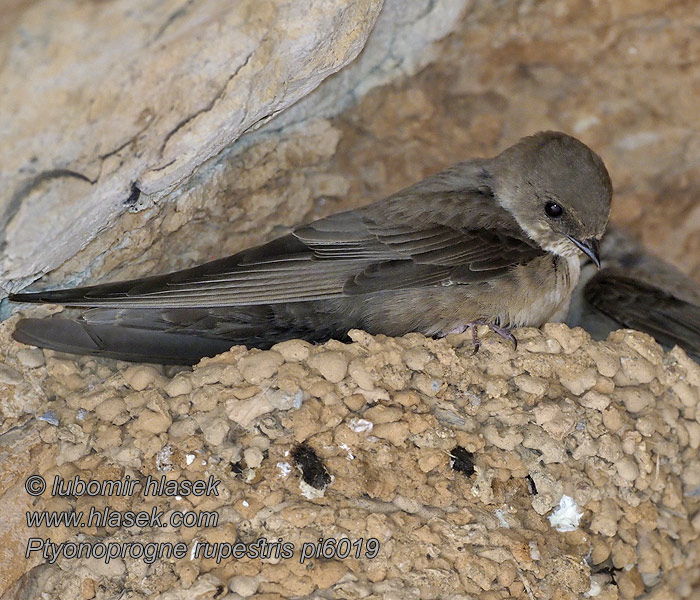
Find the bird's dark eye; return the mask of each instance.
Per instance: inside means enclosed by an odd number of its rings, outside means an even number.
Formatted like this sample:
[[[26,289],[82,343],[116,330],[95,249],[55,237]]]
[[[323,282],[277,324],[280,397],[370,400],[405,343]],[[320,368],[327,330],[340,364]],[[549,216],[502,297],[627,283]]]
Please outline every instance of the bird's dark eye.
[[[562,206],[552,201],[546,203],[545,207],[545,211],[548,216],[552,218],[558,218],[563,214],[563,210]]]

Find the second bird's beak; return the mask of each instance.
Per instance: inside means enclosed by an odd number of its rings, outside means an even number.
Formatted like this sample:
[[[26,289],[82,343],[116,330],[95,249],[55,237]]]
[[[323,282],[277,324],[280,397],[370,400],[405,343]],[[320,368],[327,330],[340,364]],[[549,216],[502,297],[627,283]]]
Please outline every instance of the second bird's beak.
[[[580,241],[571,236],[567,236],[574,244],[592,260],[599,270],[601,266],[599,252],[599,240],[592,238],[586,240]]]

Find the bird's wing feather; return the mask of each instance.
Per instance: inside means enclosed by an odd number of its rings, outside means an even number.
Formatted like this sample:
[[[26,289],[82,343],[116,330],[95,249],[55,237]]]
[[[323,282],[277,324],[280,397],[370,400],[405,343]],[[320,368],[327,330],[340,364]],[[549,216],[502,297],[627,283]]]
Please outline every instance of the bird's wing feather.
[[[596,308],[625,327],[636,329],[650,334],[663,344],[670,346],[679,345],[687,351],[700,356],[700,306],[682,300],[662,289],[624,274],[615,269],[602,269],[587,283],[584,292],[585,300]]]
[[[130,308],[184,308],[255,305],[318,300],[385,290],[481,281],[502,275],[515,265],[524,263],[545,253],[508,221],[511,217],[489,198],[466,192],[460,197],[442,198],[443,202],[432,202],[421,195],[419,210],[404,211],[406,196],[398,196],[392,201],[330,216],[298,228],[291,234],[232,256],[179,272],[129,281],[72,289],[12,295],[14,301],[60,303],[72,306]],[[465,217],[467,206],[476,207],[477,218]],[[430,213],[429,206],[440,206],[440,214]]]
[[[213,356],[229,349],[232,345],[231,341],[209,337],[125,327],[112,324],[89,324],[82,321],[62,318],[50,318],[46,319],[20,319],[13,334],[14,339],[22,343],[43,347],[62,352],[94,355],[123,360],[164,364],[177,364],[190,365],[196,363],[204,356]]]

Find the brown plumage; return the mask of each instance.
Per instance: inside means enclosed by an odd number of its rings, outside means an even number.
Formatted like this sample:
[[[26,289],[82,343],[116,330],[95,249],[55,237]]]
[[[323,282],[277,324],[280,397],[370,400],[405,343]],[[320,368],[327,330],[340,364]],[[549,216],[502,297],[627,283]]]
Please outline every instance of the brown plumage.
[[[16,294],[10,297],[15,302],[50,302],[89,309],[78,319],[20,320],[14,337],[21,342],[67,351],[162,363],[191,363],[237,344],[264,348],[285,339],[300,338],[315,341],[344,337],[352,327],[397,336],[414,330],[429,335],[442,335],[478,320],[503,326],[538,325],[553,318],[563,318],[579,274],[579,249],[597,260],[597,244],[607,225],[612,190],[608,174],[600,158],[578,140],[558,132],[544,132],[524,139],[494,158],[467,160],[371,205],[315,221],[273,241],[191,269],[153,277],[73,289]]]
[[[595,339],[605,339],[610,332],[622,328],[631,328],[650,334],[666,347],[679,345],[700,361],[700,285],[671,265],[649,253],[644,247],[618,228],[611,228],[602,241],[604,259],[600,271],[588,264],[583,265],[581,280],[574,293],[571,309],[567,321],[570,325],[584,327]]]

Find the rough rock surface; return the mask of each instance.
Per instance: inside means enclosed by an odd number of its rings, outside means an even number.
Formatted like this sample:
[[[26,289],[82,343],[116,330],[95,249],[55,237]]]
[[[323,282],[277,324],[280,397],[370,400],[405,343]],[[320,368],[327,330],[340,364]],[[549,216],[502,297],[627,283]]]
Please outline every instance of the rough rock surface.
[[[364,48],[356,60],[326,80],[308,96],[268,123],[257,132],[243,136],[246,141],[254,140],[260,134],[314,118],[334,116],[363,97],[369,90],[403,76],[411,76],[439,57],[440,46],[432,43],[441,39],[460,25],[460,17],[471,4],[470,0],[412,0],[409,4],[403,0],[384,0],[382,10]]]
[[[265,352],[238,348],[194,367],[171,370],[43,352],[44,366],[7,339],[14,317],[0,328],[4,348],[0,408],[3,423],[0,497],[4,507],[2,588],[10,598],[36,598],[39,591],[64,599],[105,598],[126,589],[132,598],[285,598],[319,594],[357,598],[582,598],[695,598],[700,590],[700,367],[678,349],[666,353],[646,335],[626,330],[613,333],[607,342],[592,342],[585,332],[559,324],[517,331],[519,350],[483,330],[483,348],[473,356],[469,334],[434,340],[413,333],[397,340],[353,331],[351,345],[332,342],[315,347],[300,341],[284,342]],[[66,481],[113,480],[220,481],[214,495],[133,494],[51,496],[50,487],[56,475]],[[28,528],[24,518],[25,510],[82,512],[85,524],[90,511],[162,511],[164,526],[72,526]],[[118,544],[127,554],[111,559],[57,557],[54,563],[35,552],[28,561],[23,554],[29,537],[48,538],[72,552],[80,544]],[[250,545],[262,538],[294,544],[292,557],[209,558],[202,552],[231,552],[235,543]],[[182,542],[183,556],[146,562],[133,548]],[[322,540],[350,540],[320,557],[299,558],[304,545]],[[27,475],[42,473],[50,490],[33,500],[23,489]],[[190,518],[219,518],[185,527],[167,524],[174,511],[189,511]]]

